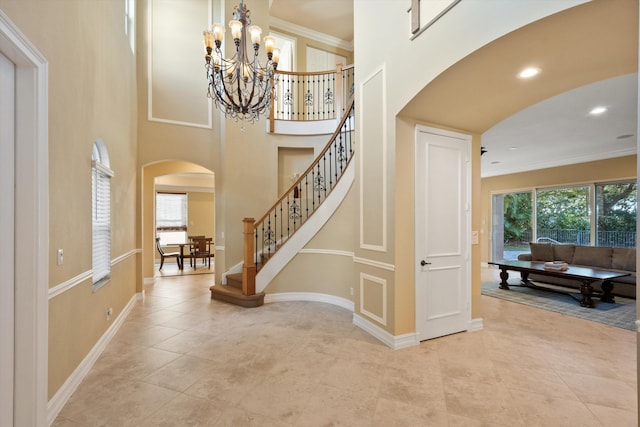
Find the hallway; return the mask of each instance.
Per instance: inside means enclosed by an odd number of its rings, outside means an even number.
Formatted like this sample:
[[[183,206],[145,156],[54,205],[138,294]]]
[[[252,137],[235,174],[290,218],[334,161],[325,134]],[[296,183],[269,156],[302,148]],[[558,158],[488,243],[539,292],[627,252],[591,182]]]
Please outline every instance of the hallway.
[[[156,278],[154,285],[145,286],[146,298],[136,304],[125,323],[54,422],[54,427],[123,426],[508,426],[637,426],[635,333],[483,296],[484,330],[448,336],[394,352],[352,324],[352,314],[344,309],[321,303],[299,302],[273,303],[254,309],[244,309],[209,299],[210,274],[179,277]]]

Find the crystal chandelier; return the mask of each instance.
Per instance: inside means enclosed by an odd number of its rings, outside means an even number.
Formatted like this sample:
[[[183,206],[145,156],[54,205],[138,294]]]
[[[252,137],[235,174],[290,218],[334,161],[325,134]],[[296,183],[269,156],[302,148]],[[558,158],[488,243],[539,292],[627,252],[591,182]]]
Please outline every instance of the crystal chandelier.
[[[253,124],[261,114],[268,114],[272,95],[275,75],[279,58],[279,49],[274,48],[274,38],[268,35],[264,39],[265,50],[267,54],[267,61],[263,66],[258,59],[262,28],[251,24],[250,13],[245,4],[242,2],[234,8],[233,18],[229,23],[236,50],[235,55],[230,59],[223,58],[221,49],[225,28],[222,24],[213,24],[211,31],[204,31],[204,40],[206,51],[205,57],[208,82],[208,97],[213,98],[218,109],[224,112],[226,117],[238,120],[250,120]],[[247,31],[250,35],[253,48],[253,54],[246,49]]]

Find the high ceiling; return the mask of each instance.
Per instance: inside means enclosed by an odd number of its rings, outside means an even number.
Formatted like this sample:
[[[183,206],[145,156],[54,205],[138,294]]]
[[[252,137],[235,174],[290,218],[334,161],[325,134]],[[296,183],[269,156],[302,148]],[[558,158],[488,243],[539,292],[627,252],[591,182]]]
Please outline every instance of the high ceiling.
[[[482,157],[482,176],[491,176],[632,154],[636,152],[637,128],[638,4],[636,0],[595,0],[534,23],[511,33],[476,51],[444,72],[410,101],[400,114],[419,120],[482,134],[482,144],[488,151]],[[272,0],[271,15],[283,20],[348,41],[353,41],[353,0]],[[542,74],[528,81],[518,80],[515,75],[523,68],[532,65],[542,68]],[[606,114],[595,117],[587,113],[597,105],[608,106]]]
[[[401,114],[415,119],[482,134],[482,144],[488,151],[482,158],[482,176],[498,175],[546,167],[614,157],[635,153],[637,120],[638,2],[633,0],[612,1],[597,0],[567,10],[512,32],[480,49],[455,64],[430,83],[405,107]],[[537,76],[527,81],[516,78],[518,72],[528,66],[536,66],[543,71]],[[609,106],[609,110],[598,118],[587,113],[597,105]],[[622,135],[634,135],[619,139]]]
[[[353,32],[353,0],[272,0],[270,11],[270,15],[291,23],[322,33],[335,37],[346,42],[352,42],[354,37]]]

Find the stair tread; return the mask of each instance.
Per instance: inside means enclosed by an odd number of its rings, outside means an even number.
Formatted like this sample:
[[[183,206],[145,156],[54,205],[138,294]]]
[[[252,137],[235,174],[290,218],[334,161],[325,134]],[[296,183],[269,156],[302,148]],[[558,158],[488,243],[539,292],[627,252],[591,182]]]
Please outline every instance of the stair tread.
[[[253,295],[243,295],[242,290],[234,287],[220,284],[221,285],[214,285],[210,287],[211,294],[211,298],[214,299],[227,302],[244,307],[257,307],[263,305],[265,293],[263,292],[257,293]]]

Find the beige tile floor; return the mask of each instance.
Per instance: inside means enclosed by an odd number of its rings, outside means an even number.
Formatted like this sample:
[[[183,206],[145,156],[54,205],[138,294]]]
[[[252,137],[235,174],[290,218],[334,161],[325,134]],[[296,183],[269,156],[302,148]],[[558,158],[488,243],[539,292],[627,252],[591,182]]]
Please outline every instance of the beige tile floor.
[[[272,303],[256,309],[243,309],[209,299],[210,275],[156,278],[155,283],[146,287],[146,300],[137,304],[122,327],[56,419],[55,427],[100,426],[485,426],[637,426],[636,342],[633,332],[483,296],[483,331],[455,334],[401,350],[392,351],[352,324],[351,312],[327,304],[303,302]]]

